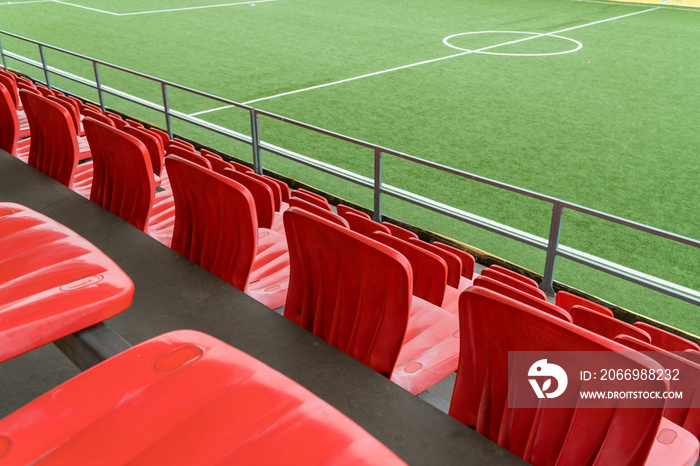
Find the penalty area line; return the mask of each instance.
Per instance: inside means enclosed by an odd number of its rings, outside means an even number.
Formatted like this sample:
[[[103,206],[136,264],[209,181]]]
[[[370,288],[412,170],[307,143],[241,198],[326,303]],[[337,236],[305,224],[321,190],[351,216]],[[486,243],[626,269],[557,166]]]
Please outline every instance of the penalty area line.
[[[495,48],[519,43],[543,37],[551,36],[574,30],[608,22],[640,14],[658,10],[658,7],[648,9],[601,20],[567,28],[547,33],[542,33],[524,38],[484,47],[476,50],[472,50],[450,55],[401,66],[327,83],[286,92],[251,100],[243,103],[245,105],[308,91],[323,88],[383,74],[449,59],[470,54],[486,51]],[[195,116],[226,109],[233,106],[229,105],[188,114],[191,116]]]

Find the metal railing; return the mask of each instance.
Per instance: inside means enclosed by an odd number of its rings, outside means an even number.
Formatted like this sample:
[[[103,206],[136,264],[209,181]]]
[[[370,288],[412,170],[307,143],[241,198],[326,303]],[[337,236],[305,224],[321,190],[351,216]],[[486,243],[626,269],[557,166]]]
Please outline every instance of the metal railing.
[[[56,75],[95,89],[102,109],[106,111],[104,95],[110,94],[163,114],[168,134],[173,137],[172,119],[175,118],[251,146],[254,172],[259,173],[263,170],[261,152],[266,151],[374,191],[373,220],[382,221],[382,199],[384,194],[523,243],[546,252],[543,277],[540,287],[550,295],[554,293],[553,284],[557,257],[562,257],[687,302],[700,306],[700,292],[643,273],[560,244],[564,211],[570,210],[699,249],[700,241],[518,187],[440,164],[318,127],[217,96],[33,40],[0,30],[0,34],[38,46],[41,63],[4,49],[0,40],[0,53],[4,68],[8,70],[7,57],[43,71],[46,86],[52,89],[51,76]],[[548,238],[543,238],[390,185],[383,182],[384,156],[391,156],[551,204],[552,210]],[[374,177],[370,178],[266,142],[261,137],[259,119],[260,115],[372,150],[374,155]],[[203,120],[171,108],[169,102],[169,92],[172,88],[250,112],[250,136]],[[101,66],[124,72],[159,84],[162,90],[162,104],[154,103],[102,84],[100,77]],[[45,49],[53,50],[90,62],[94,71],[94,80],[70,73],[47,64]]]

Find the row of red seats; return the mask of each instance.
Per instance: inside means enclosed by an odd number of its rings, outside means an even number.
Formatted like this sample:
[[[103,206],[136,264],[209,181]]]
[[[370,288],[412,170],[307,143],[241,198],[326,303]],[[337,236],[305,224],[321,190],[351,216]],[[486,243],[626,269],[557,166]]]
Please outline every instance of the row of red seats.
[[[154,338],[123,352],[90,369],[0,420],[0,460],[7,465],[46,464],[271,464],[404,464],[399,458],[344,415],[302,387],[252,357],[205,334],[192,331],[176,331]],[[17,204],[0,203],[0,213],[0,362],[98,323],[126,309],[132,301],[135,286],[126,274],[97,248],[67,228],[38,213]]]
[[[429,377],[438,380],[453,371],[456,357],[454,332],[449,339],[447,328],[456,331],[455,321],[448,318],[449,313],[436,312],[436,304],[444,304],[445,295],[431,294],[411,283],[412,274],[423,269],[410,263],[413,249],[405,247],[416,240],[408,235],[406,242],[381,231],[382,226],[344,208],[344,218],[334,215],[324,200],[299,190],[289,202],[293,207],[284,216],[285,229],[290,246],[292,277],[285,315],[416,393],[430,385]],[[505,286],[539,303],[537,308],[547,308],[543,293],[525,279],[511,276],[506,271],[491,267],[474,280],[481,280],[483,286]],[[600,331],[618,331],[613,325],[624,328],[625,324],[602,314],[575,306],[570,307],[570,314],[553,305],[550,311],[561,319],[571,321],[571,315],[582,325],[591,327],[601,321],[599,315],[605,318]],[[184,166],[183,186],[191,182],[193,167],[198,167],[199,176],[205,182],[199,187],[210,186],[215,178],[211,163],[201,163],[196,153],[188,148],[185,156],[194,162],[170,156],[165,163]],[[396,274],[382,273],[384,281],[366,275],[358,281],[343,275],[343,268],[355,277],[367,264],[376,278],[378,270],[395,270]],[[394,261],[387,262],[386,255],[376,255],[377,243],[365,235],[390,244],[383,252],[394,254]],[[244,189],[240,191],[254,203],[247,202],[247,210],[251,213],[258,210],[250,190]],[[322,253],[318,249],[332,237],[340,238],[335,246]],[[389,295],[385,290],[376,291],[383,285],[397,286],[392,280],[396,280],[400,292]],[[188,224],[192,222],[202,204],[194,202],[190,209],[194,211]],[[373,307],[375,302],[384,303],[373,314],[364,310]],[[395,260],[409,264],[409,269],[403,270],[395,265]],[[190,245],[202,241],[193,234],[189,240]],[[309,212],[314,210],[308,205],[315,205],[321,218]],[[347,299],[355,294],[349,290],[362,290],[357,298]],[[419,297],[423,293],[435,302],[428,302]],[[426,353],[432,357],[430,361],[419,360]],[[340,262],[334,263],[327,259],[335,255]],[[294,228],[295,223],[302,223],[304,228]],[[325,278],[329,269],[337,272]],[[245,223],[258,224],[251,219]],[[618,333],[607,335],[613,339]],[[645,335],[637,331],[636,336]]]
[[[473,286],[460,296],[460,361],[449,414],[534,465],[558,464],[695,465],[699,452],[698,396],[697,391],[700,366],[652,346],[625,336],[611,340],[515,299],[479,286]],[[579,400],[570,407],[549,408],[545,399],[535,408],[516,408],[510,405],[522,395],[515,387],[517,377],[527,377],[529,373],[511,374],[509,367],[509,355],[533,351],[581,355],[596,351],[605,351],[606,364],[612,367],[642,370],[683,367],[682,373],[687,379],[685,386],[658,380],[650,383],[649,389],[657,392],[682,389],[693,399],[649,408],[636,408],[632,399],[621,399],[613,406],[601,407],[599,400]],[[579,394],[583,381],[570,373],[567,389]],[[642,356],[637,350],[654,350]]]

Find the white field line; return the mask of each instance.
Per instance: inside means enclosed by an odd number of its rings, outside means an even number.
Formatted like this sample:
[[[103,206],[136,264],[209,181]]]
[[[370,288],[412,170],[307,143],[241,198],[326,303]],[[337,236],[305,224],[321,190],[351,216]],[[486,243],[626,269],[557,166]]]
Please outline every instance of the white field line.
[[[52,2],[52,0],[30,0],[28,1],[24,1],[4,2],[0,3],[0,6],[5,5],[17,5],[33,3],[43,3]]]
[[[170,9],[149,11],[128,13],[119,14],[119,16],[125,16],[147,14],[181,11],[222,7],[239,5],[250,4],[262,3],[275,1],[277,0],[257,0],[255,1],[251,1],[232,3],[191,7],[178,8]]]
[[[515,40],[489,46],[474,50],[459,53],[437,58],[401,66],[336,81],[277,94],[248,101],[242,103],[248,105],[258,102],[308,91],[323,88],[383,74],[453,58],[474,53],[477,53],[495,48],[527,41],[543,37],[550,36],[582,28],[616,20],[660,9],[656,7],[646,10],[634,12],[581,25],[571,27],[547,33],[543,33]],[[193,116],[199,115],[229,108],[231,106],[224,106],[189,114]]]
[[[124,13],[117,13],[70,3],[58,0],[47,0],[55,3],[64,5],[115,16],[127,16],[147,14],[152,14],[169,12],[186,11],[200,9],[215,8],[239,5],[271,2],[277,0],[262,0],[231,3],[199,6],[178,8],[159,10]]]
[[[641,3],[626,2],[616,1],[592,0],[571,0],[571,1],[587,3],[594,3],[614,5],[622,6],[637,7],[645,7],[651,4]],[[700,8],[692,8],[680,6],[666,5],[659,5],[658,8],[661,9],[666,9],[687,11],[700,12]]]
[[[55,3],[78,8],[97,12],[105,14],[107,14],[115,16],[119,16],[119,14],[112,12],[107,11],[89,7],[69,3],[61,1],[55,0],[53,0],[53,3]]]

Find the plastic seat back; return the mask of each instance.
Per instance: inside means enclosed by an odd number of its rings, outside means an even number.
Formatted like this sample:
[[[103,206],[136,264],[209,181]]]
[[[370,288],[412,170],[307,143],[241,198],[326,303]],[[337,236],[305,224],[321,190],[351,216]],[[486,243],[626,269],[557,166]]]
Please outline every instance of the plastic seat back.
[[[290,192],[289,187],[284,181],[262,174],[264,175],[258,175],[264,177],[277,184],[280,188],[280,192],[282,197],[281,200],[283,202],[289,202],[290,196]],[[241,165],[231,161],[230,163],[237,169],[236,165]],[[251,168],[250,171],[254,171]],[[247,168],[249,167],[241,166]]]
[[[169,146],[177,146],[181,148],[189,150],[193,152],[197,152],[195,146],[191,143],[178,138],[174,137],[170,142]]]
[[[412,278],[409,262],[398,252],[364,236],[295,207],[290,207],[284,214],[284,223],[290,254],[290,284],[284,311],[286,317],[378,372],[388,377],[393,372],[407,327],[411,300]]]
[[[441,257],[445,262],[447,264],[448,270],[447,284],[454,288],[459,288],[460,282],[460,278],[462,274],[462,262],[459,256],[449,251],[418,239],[410,239],[409,242]]]
[[[413,232],[388,222],[382,222],[382,224],[390,230],[392,236],[405,240],[414,239],[418,239],[418,235]]]
[[[99,111],[91,107],[86,107],[81,112],[84,117],[89,117],[100,122],[112,127],[117,128],[113,120],[103,114]]]
[[[249,191],[239,183],[183,158],[168,154],[165,160],[166,169],[169,175],[175,203],[175,221],[171,248],[241,290],[245,291],[257,249],[258,231],[254,200]]]
[[[48,99],[64,107],[68,112],[70,116],[73,123],[75,129],[76,135],[80,132],[80,114],[78,109],[74,107],[73,103],[62,98],[60,98],[64,96],[56,96],[52,95],[47,97]]]
[[[437,241],[433,241],[432,245],[438,248],[442,249],[455,255],[461,260],[461,276],[469,280],[473,279],[475,264],[475,258],[470,253],[449,245]]]
[[[509,352],[517,352],[527,359],[527,351],[566,352],[574,357],[590,352],[606,351],[606,361],[613,367],[626,367],[644,370],[660,368],[655,362],[636,353],[625,351],[625,347],[549,315],[537,311],[524,304],[480,287],[471,287],[460,296],[460,361],[449,414],[528,462],[535,465],[573,464],[602,466],[616,464],[643,465],[654,443],[663,413],[663,407],[636,409],[629,408],[631,400],[620,400],[615,407],[601,407],[598,400],[572,400],[576,407],[548,409],[546,400],[542,400],[537,408],[510,407],[516,377],[509,377]],[[570,374],[566,393],[579,393],[582,382]],[[649,383],[650,390],[665,391],[664,381],[655,380]],[[524,384],[528,396],[532,396],[531,386]]]
[[[408,259],[411,265],[413,274],[413,283],[412,294],[437,306],[442,306],[447,284],[447,266],[444,260],[438,256],[414,245],[393,235],[378,231],[372,234],[371,238],[394,249]]]
[[[274,218],[274,201],[272,191],[266,184],[248,176],[249,175],[237,171],[230,167],[224,170],[222,174],[227,177],[241,184],[250,192],[254,199],[257,218],[259,228],[271,228]]]
[[[683,392],[683,398],[677,398],[669,399],[663,416],[692,433],[696,437],[700,438],[700,365],[682,357],[679,352],[670,352],[635,338],[625,335],[621,335],[614,340],[631,349],[642,352],[659,363],[668,373],[669,391]]]
[[[366,218],[366,219],[371,220],[371,216],[365,212],[358,210],[348,206],[341,204],[337,204],[336,209],[337,213],[343,218],[346,213],[351,212]]]
[[[166,155],[175,155],[181,158],[183,158],[210,170],[211,170],[211,164],[206,158],[201,156],[192,150],[185,148],[178,144],[173,144],[171,143],[168,147],[166,151]]]
[[[20,124],[17,114],[16,107],[11,97],[10,91],[0,82],[0,149],[4,150],[14,156],[17,156],[17,145],[18,141]]]
[[[521,274],[496,264],[494,264],[489,266],[489,269],[491,269],[509,276],[515,279],[519,280],[528,285],[535,288],[539,287],[538,283],[534,280]]]
[[[296,207],[311,213],[345,228],[350,228],[346,220],[332,212],[326,210],[314,204],[308,202],[299,198],[293,198],[290,198],[289,205],[291,207]]]
[[[291,196],[299,198],[308,202],[316,205],[327,210],[332,211],[330,205],[326,199],[312,192],[301,189],[298,189],[293,192]]]
[[[612,340],[619,335],[628,335],[647,343],[651,343],[651,338],[649,334],[642,330],[634,326],[589,309],[586,307],[576,305],[571,308],[571,313],[574,324]]]
[[[489,268],[481,270],[481,275],[489,277],[502,282],[525,293],[530,294],[545,301],[547,297],[544,292],[535,286],[532,286],[518,279],[513,278],[496,270]]]
[[[202,155],[208,160],[211,165],[212,169],[213,170],[218,173],[223,174],[225,170],[230,169],[236,171],[231,164],[227,162],[220,158],[208,157],[202,153]]]
[[[138,139],[146,146],[148,153],[150,157],[153,170],[156,175],[160,176],[162,172],[164,164],[164,150],[160,139],[152,133],[139,127],[125,126],[124,131]]]
[[[20,95],[23,102],[32,134],[28,162],[32,166],[72,189],[72,180],[78,164],[78,150],[77,137],[74,125],[69,113],[63,106],[42,96],[21,89]]]
[[[350,229],[370,238],[374,232],[379,232],[390,234],[389,229],[382,225],[357,214],[348,211],[343,218],[348,222]]]
[[[691,350],[700,351],[700,348],[697,344],[686,339],[646,323],[642,322],[635,322],[633,325],[650,335],[652,344],[657,347],[667,351],[681,352],[687,350]]]
[[[167,149],[170,143],[170,138],[167,132],[164,131],[156,127],[151,126],[148,130],[158,137],[160,139],[164,149],[165,150]]]
[[[499,281],[489,277],[479,275],[473,280],[473,285],[482,287],[496,292],[502,295],[528,305],[533,308],[563,320],[572,324],[573,320],[569,313],[555,305],[549,303],[517,289],[509,286]]]
[[[20,104],[17,85],[16,80],[12,78],[9,74],[0,74],[0,85],[3,85],[8,91],[15,108],[19,108]]]
[[[155,189],[154,176],[150,157],[146,148],[138,139],[120,130],[86,116],[83,123],[93,157],[93,176],[90,200],[122,218],[136,227],[148,233],[148,221],[155,197]]]
[[[612,310],[606,307],[586,299],[564,291],[560,291],[556,293],[555,301],[556,305],[568,311],[570,311],[573,306],[578,305],[582,306],[610,317],[614,317]]]
[[[249,176],[257,180],[266,184],[271,190],[273,194],[273,198],[276,212],[280,212],[282,203],[282,191],[278,183],[272,179],[263,175],[259,175],[255,173],[245,173]]]

